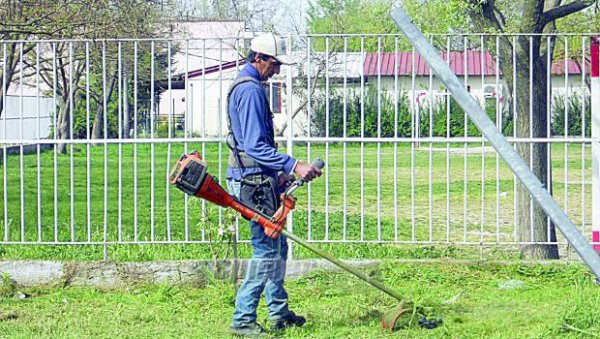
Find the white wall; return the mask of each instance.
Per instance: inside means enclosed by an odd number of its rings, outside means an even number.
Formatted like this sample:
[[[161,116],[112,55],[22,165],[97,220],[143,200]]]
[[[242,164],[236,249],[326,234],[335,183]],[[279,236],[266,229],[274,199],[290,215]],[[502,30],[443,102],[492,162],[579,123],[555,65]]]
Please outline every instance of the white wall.
[[[39,97],[23,96],[6,96],[6,109],[2,113],[0,120],[0,139],[16,140],[23,139],[43,139],[48,138],[52,124],[53,104],[52,98],[44,97]]]

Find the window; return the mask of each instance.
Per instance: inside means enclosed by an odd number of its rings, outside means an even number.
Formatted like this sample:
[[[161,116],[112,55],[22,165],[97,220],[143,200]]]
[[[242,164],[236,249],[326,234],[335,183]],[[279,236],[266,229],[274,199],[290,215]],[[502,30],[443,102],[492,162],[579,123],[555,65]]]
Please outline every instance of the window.
[[[498,97],[502,98],[502,86],[500,83],[497,87],[495,84],[485,84],[483,88],[483,92],[484,98],[494,98]]]

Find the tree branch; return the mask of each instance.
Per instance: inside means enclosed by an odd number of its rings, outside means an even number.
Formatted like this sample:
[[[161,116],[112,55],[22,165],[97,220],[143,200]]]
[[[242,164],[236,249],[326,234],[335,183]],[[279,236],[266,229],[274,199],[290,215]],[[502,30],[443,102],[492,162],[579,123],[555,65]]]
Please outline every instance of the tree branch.
[[[482,2],[478,0],[470,0],[469,3],[473,6],[477,8],[477,10],[471,10],[470,15],[479,30],[483,32],[486,27],[492,27],[496,29],[500,32],[505,32],[502,23],[497,19],[496,13],[501,13],[496,7],[494,1],[486,1]],[[503,15],[502,17],[502,21],[504,21]]]
[[[583,10],[597,2],[597,0],[588,0],[586,1],[577,1],[566,4],[549,10],[544,13],[544,22],[543,20],[544,25],[548,23],[558,19]]]

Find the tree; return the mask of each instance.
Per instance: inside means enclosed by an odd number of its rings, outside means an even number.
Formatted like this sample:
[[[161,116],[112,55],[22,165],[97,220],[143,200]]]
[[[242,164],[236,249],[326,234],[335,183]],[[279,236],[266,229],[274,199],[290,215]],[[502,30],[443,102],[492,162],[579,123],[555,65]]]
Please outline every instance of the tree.
[[[0,70],[0,81],[7,93],[15,76],[20,73],[25,77],[31,76],[31,72],[26,74],[29,65],[24,65],[23,70],[20,56],[25,55],[34,50],[36,43],[28,41],[34,39],[50,38],[60,36],[80,25],[79,21],[73,19],[73,11],[68,11],[70,4],[66,1],[57,1],[59,2],[32,0],[26,1],[0,0],[0,40],[4,41],[2,55],[2,66]],[[0,116],[4,107],[4,89],[0,94]]]
[[[555,52],[564,53],[556,44],[556,35],[548,39],[541,33],[555,33],[561,30],[592,31],[599,26],[597,5],[592,11],[591,5],[598,4],[598,0],[578,0],[574,1],[552,0],[531,0],[509,1],[485,0],[403,0],[401,2],[417,26],[427,33],[471,32],[478,33],[519,33],[514,44],[511,36],[503,35],[499,38],[500,68],[509,92],[517,94],[510,100],[516,109],[516,133],[518,137],[544,138],[548,136],[546,130],[548,101],[546,97],[549,86],[546,77],[549,59],[553,61]],[[389,16],[379,14],[380,8],[393,4],[392,0],[316,0],[309,14],[309,31],[315,33],[396,33],[388,28]],[[538,204],[532,204],[529,193],[519,184],[517,205],[519,238],[521,242],[551,243],[556,241],[556,232],[553,224],[548,224],[546,215]],[[551,174],[547,171],[549,143],[519,144],[516,149],[524,159],[533,158],[532,170],[543,183],[550,184]],[[556,244],[543,245],[522,245],[522,255],[533,258],[558,258],[558,252]],[[531,80],[528,72],[519,71],[513,80],[513,62],[517,70],[531,70]],[[495,55],[495,41],[484,47]],[[409,50],[409,46],[401,45],[400,50]],[[374,46],[368,46],[366,50],[375,51]],[[572,50],[581,50],[581,46],[574,46]],[[513,61],[513,50],[516,56]],[[530,220],[533,224],[530,230]],[[530,102],[532,107],[530,116]]]
[[[592,0],[573,1],[564,4],[562,0],[520,0],[517,15],[509,16],[514,22],[511,27],[505,18],[509,17],[507,9],[502,7],[495,1],[468,0],[470,16],[475,28],[480,31],[493,31],[501,33],[513,31],[524,34],[517,37],[514,42],[510,37],[505,35],[500,37],[500,67],[510,92],[516,94],[512,104],[516,106],[516,118],[515,127],[517,137],[526,137],[543,138],[550,137],[547,133],[547,110],[549,103],[546,97],[549,84],[547,80],[548,59],[552,60],[555,49],[555,37],[547,39],[540,33],[555,33],[557,28],[556,21],[584,10],[598,1]],[[548,225],[546,216],[541,207],[532,201],[524,186],[518,185],[518,237],[521,242],[535,242],[539,244],[522,245],[521,251],[525,256],[533,258],[558,258],[558,250],[556,245],[552,244],[545,245],[540,243],[556,241],[556,232],[553,224]],[[550,183],[551,175],[548,171],[548,143],[518,143],[516,147],[522,158],[532,160],[532,170],[542,183]],[[517,69],[529,69],[529,72],[516,72],[516,78],[513,78],[513,62]],[[513,51],[516,56],[513,61]],[[533,224],[530,229],[530,220]]]
[[[392,1],[386,0],[316,0],[310,3],[307,13],[308,33],[349,34],[378,34],[399,33],[397,27],[389,17],[392,6]],[[376,51],[378,47],[378,41],[374,39],[365,39],[356,38],[348,40],[348,50],[358,52],[363,48],[367,51]],[[329,51],[334,52],[340,52],[344,49],[343,38],[339,36],[329,38],[330,42]],[[394,38],[386,38],[382,40],[382,50],[394,50]],[[314,51],[324,51],[326,42],[324,38],[315,38]],[[408,46],[405,41],[405,47]]]
[[[71,121],[76,117],[77,99],[85,98],[86,80],[90,90],[90,98],[95,104],[96,112],[93,119],[92,138],[99,138],[104,134],[101,128],[104,120],[109,118],[103,114],[108,110],[103,106],[112,98],[114,89],[124,77],[118,73],[119,62],[132,63],[133,54],[131,46],[122,51],[123,60],[118,59],[121,43],[101,41],[101,39],[134,38],[145,38],[160,34],[163,25],[159,24],[158,9],[154,3],[141,0],[130,0],[114,1],[106,0],[84,1],[69,0],[60,2],[61,6],[58,11],[53,5],[35,7],[34,17],[51,17],[52,21],[47,25],[44,37],[61,39],[52,43],[40,43],[43,47],[34,48],[34,42],[21,60],[32,75],[32,69],[39,67],[40,78],[52,89],[57,99],[58,110],[54,129],[57,139],[64,140],[78,134],[72,130]],[[57,144],[58,151],[63,154],[66,150],[65,144]],[[36,31],[32,31],[31,38],[39,38]],[[49,29],[50,24],[57,27],[53,30]],[[24,2],[18,2],[21,6],[25,6]]]

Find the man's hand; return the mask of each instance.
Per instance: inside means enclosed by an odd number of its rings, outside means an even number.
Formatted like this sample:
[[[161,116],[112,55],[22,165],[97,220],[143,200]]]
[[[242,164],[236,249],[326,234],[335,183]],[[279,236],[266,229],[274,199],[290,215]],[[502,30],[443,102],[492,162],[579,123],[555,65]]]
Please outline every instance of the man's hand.
[[[282,172],[280,172],[278,176],[278,187],[281,188],[287,188],[292,182],[296,180],[295,176],[293,175],[289,175]]]
[[[298,162],[294,168],[294,172],[298,177],[306,182],[308,182],[321,175],[322,174],[321,169],[312,164],[299,161]]]

